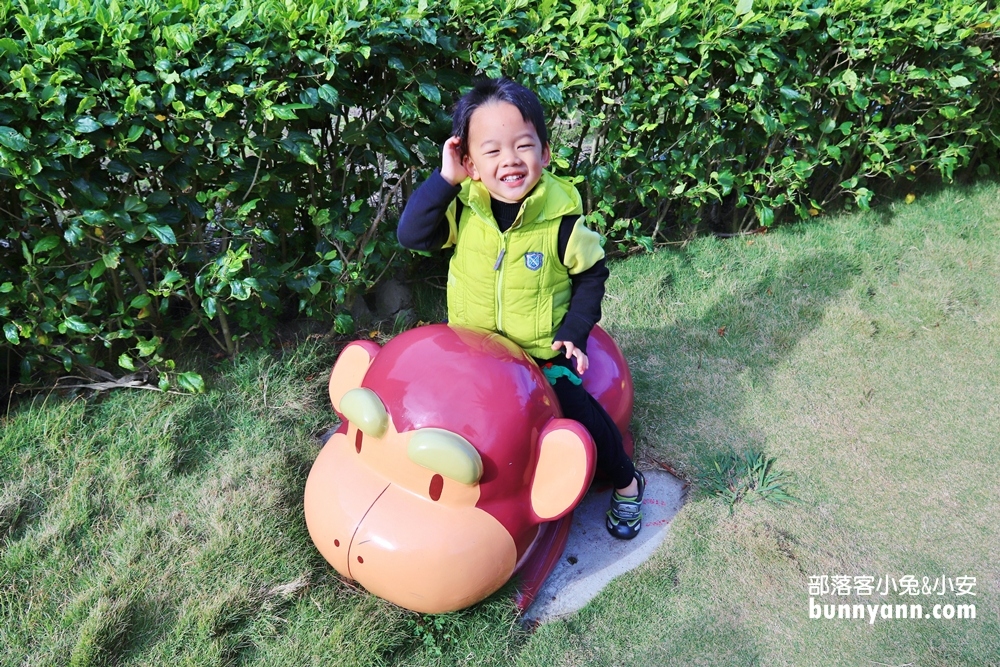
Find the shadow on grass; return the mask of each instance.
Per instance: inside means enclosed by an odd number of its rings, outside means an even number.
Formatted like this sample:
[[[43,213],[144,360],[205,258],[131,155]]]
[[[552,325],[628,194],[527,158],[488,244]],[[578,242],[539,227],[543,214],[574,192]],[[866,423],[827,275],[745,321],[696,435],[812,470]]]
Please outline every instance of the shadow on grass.
[[[749,389],[757,393],[768,390],[774,371],[821,322],[828,306],[850,288],[862,271],[851,253],[821,249],[809,256],[784,263],[775,252],[768,257],[763,274],[748,282],[737,275],[712,275],[712,280],[731,281],[735,285],[695,318],[682,318],[663,328],[632,327],[626,323],[615,323],[613,332],[631,363],[636,389],[636,425],[640,438],[638,451],[673,462],[703,490],[706,478],[716,476],[716,463],[729,456],[755,458],[768,455],[763,435],[746,430],[740,419]],[[665,308],[678,298],[677,272],[692,274],[700,269],[686,256],[661,278],[659,298]],[[740,259],[723,247],[722,262]],[[740,238],[718,242],[719,246],[746,242]],[[734,271],[746,274],[750,269],[745,265]]]
[[[175,424],[170,437],[170,441],[173,448],[172,465],[172,472],[177,475],[188,475],[200,469],[222,450],[228,447],[229,439],[234,427],[228,410],[223,409],[203,397],[199,397],[183,415],[181,420]]]

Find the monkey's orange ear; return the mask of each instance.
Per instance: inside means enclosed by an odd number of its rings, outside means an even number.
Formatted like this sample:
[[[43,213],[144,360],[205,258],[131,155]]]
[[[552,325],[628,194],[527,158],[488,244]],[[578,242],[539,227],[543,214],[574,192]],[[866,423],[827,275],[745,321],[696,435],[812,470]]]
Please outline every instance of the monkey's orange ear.
[[[580,423],[569,419],[552,419],[539,436],[539,456],[531,487],[531,507],[539,521],[550,521],[560,518],[572,510],[582,498],[590,484],[596,466],[596,452],[591,435]]]
[[[341,352],[332,370],[329,381],[329,394],[334,409],[343,417],[341,410],[341,400],[348,391],[360,387],[363,379],[375,357],[381,349],[379,345],[373,341],[362,341],[350,342]]]

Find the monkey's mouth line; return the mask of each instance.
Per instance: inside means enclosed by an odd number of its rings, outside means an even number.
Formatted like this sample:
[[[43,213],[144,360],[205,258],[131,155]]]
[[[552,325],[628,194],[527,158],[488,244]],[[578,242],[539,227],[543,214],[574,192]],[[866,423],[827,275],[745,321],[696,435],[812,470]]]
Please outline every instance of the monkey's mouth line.
[[[357,579],[351,569],[351,557],[354,545],[354,541],[357,533],[371,509],[376,505],[379,500],[389,488],[392,484],[387,484],[371,504],[357,523],[349,541],[347,564],[348,576],[353,579]],[[371,540],[365,540],[364,542],[360,542],[358,546],[367,542]]]

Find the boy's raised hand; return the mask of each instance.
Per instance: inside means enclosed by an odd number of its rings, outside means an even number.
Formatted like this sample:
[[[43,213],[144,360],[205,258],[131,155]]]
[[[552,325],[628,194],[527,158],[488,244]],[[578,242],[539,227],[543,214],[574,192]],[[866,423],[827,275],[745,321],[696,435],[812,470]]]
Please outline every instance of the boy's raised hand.
[[[561,347],[565,347],[565,357],[568,359],[575,358],[577,371],[581,376],[589,367],[589,360],[585,352],[584,352],[570,341],[554,341],[552,345],[552,350],[559,350]]]
[[[452,185],[458,185],[467,178],[471,176],[462,163],[462,157],[460,149],[460,137],[452,136],[445,142],[442,152],[442,165],[440,171],[442,177]]]

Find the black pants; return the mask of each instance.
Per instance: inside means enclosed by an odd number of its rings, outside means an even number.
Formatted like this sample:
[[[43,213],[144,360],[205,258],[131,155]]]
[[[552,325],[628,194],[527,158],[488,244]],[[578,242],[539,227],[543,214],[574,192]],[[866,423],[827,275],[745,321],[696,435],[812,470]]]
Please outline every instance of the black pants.
[[[581,384],[575,384],[565,377],[559,377],[553,386],[565,417],[580,422],[590,433],[594,441],[597,454],[597,469],[609,477],[615,488],[623,488],[628,486],[634,478],[634,468],[631,460],[623,449],[622,436],[617,426],[607,412],[598,402]],[[567,359],[561,352],[557,357],[550,359],[535,359],[539,366],[549,363],[569,368],[576,376],[575,359]]]

